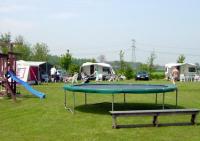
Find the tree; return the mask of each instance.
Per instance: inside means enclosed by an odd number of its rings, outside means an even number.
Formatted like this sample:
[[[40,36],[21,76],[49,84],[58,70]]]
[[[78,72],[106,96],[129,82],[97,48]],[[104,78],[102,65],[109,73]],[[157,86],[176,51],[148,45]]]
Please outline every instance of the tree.
[[[15,42],[16,44],[14,48],[14,52],[20,53],[21,54],[17,56],[17,59],[23,60],[27,60],[26,61],[30,60],[31,53],[31,49],[29,44],[27,43],[25,43],[25,41],[23,37],[24,36],[19,36],[21,35],[17,36],[15,39]]]
[[[69,69],[69,73],[73,75],[75,72],[79,72],[79,70],[80,66],[76,64],[70,64]]]
[[[0,49],[2,53],[7,53],[9,48],[9,44],[11,41],[11,35],[8,31],[8,33],[1,34],[0,37]]]
[[[154,62],[156,58],[156,55],[154,51],[150,54],[150,57],[149,57],[147,62],[150,74],[154,71]]]
[[[99,62],[103,62],[102,63],[106,61],[106,59],[105,55],[100,55],[98,58]]]
[[[62,55],[60,58],[60,66],[67,71],[68,71],[70,66],[72,62],[72,56],[69,52],[69,49],[66,54]]]
[[[33,46],[32,51],[32,56],[31,57],[33,61],[47,61],[48,54],[49,52],[47,44],[43,43],[37,43]]]
[[[119,72],[122,74],[124,74],[126,63],[125,65],[124,57],[124,53],[121,49],[119,54],[120,60],[120,68]]]
[[[147,64],[140,64],[139,69],[139,71],[149,71],[149,68]]]
[[[180,54],[177,60],[177,63],[184,63],[185,61],[185,57],[182,53],[181,56]]]
[[[126,67],[125,72],[124,70],[124,74],[128,80],[132,79],[134,76],[134,72],[131,66],[127,64]]]
[[[60,61],[60,57],[56,55],[50,55],[50,53],[47,57],[47,59],[48,63],[49,63],[54,66],[58,66],[60,62],[58,61]]]
[[[90,59],[78,58],[74,58],[73,56],[72,61],[73,64],[78,64],[76,65],[81,66],[83,63],[88,62],[96,63],[96,60],[94,58]]]
[[[96,62],[95,58],[92,58],[91,61],[92,63],[96,63]]]

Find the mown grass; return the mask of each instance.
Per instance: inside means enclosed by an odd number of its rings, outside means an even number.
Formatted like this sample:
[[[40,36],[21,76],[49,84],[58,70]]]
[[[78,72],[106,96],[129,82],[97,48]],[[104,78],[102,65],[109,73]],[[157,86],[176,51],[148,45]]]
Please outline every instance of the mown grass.
[[[15,102],[10,99],[0,99],[0,141],[28,141],[26,140],[35,141],[64,141],[62,140],[71,141],[96,141],[100,140],[105,141],[109,140],[118,141],[130,140],[167,141],[171,140],[176,141],[181,141],[185,140],[190,141],[200,141],[200,126],[169,126],[156,128],[154,127],[134,128],[122,129],[112,129],[112,120],[108,111],[111,110],[111,103],[112,97],[109,95],[100,95],[98,94],[88,95],[88,104],[84,106],[84,95],[79,92],[76,96],[76,112],[74,115],[64,109],[64,93],[62,88],[65,84],[61,83],[50,83],[48,84],[33,86],[38,90],[44,92],[47,96],[47,98],[43,100],[36,98],[20,87],[20,92],[24,95]],[[157,109],[161,108],[162,98],[160,94],[159,99],[159,104],[155,106],[155,95],[127,95],[127,103],[123,104],[123,95],[117,95],[115,98],[116,102],[115,106],[116,110],[120,110]],[[177,83],[179,90],[179,108],[200,108],[200,83]],[[132,117],[130,118],[123,118],[119,119],[119,122],[124,123],[151,123],[152,117]],[[166,116],[159,119],[161,122],[190,121],[190,116]],[[168,108],[174,108],[175,102],[175,93],[166,93],[166,103]],[[171,83],[166,81],[140,81],[136,82],[132,80],[121,82],[118,83],[139,83],[162,84]],[[68,95],[69,104],[72,104],[72,95]],[[200,119],[198,115],[197,121],[200,123]]]

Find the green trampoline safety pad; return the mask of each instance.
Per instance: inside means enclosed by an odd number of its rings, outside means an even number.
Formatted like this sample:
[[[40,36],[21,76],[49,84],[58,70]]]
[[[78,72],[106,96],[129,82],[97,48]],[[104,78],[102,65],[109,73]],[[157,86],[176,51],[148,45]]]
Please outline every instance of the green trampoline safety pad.
[[[164,84],[159,85],[149,84],[79,84],[77,85],[66,85],[62,88],[65,90],[76,92],[92,93],[105,94],[118,94],[123,93],[138,94],[159,93],[171,92],[177,90],[177,89],[176,85],[172,84],[168,84],[162,85]]]

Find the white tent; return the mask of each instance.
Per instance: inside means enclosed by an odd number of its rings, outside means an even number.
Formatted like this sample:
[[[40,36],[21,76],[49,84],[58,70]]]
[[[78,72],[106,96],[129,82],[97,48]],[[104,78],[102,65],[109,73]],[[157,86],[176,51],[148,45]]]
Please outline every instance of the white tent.
[[[85,62],[87,63],[83,63],[81,67],[81,72],[83,72],[87,74],[88,75],[92,75],[96,69],[97,71],[98,69],[98,73],[104,75],[110,75],[115,74],[115,73],[111,65],[106,63],[99,63]]]
[[[169,63],[165,65],[165,75],[167,79],[170,79],[171,77],[172,71],[175,66],[178,70],[180,75],[189,76],[194,76],[197,72],[196,65],[192,63]]]
[[[40,73],[39,66],[46,63],[47,62],[42,62],[28,61],[20,60],[16,62],[16,73],[17,77],[24,81],[29,83],[30,84],[36,84],[34,83],[39,82],[41,81],[40,77]]]

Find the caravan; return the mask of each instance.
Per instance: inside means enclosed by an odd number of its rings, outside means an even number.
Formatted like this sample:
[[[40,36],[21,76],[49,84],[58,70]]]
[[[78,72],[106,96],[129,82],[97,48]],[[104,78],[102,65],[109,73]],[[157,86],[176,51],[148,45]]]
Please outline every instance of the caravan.
[[[171,76],[173,68],[177,67],[176,68],[178,69],[179,73],[179,75],[178,80],[182,80],[183,79],[187,81],[191,81],[194,80],[194,77],[197,73],[197,66],[195,64],[189,63],[168,63],[170,64],[166,64],[165,67],[165,75],[166,79],[169,79],[167,80],[171,79],[172,76]]]
[[[115,74],[115,73],[111,65],[106,63],[97,63],[85,62],[87,63],[83,63],[80,69],[80,72],[83,73],[88,76],[92,76],[95,72],[96,69],[98,72],[98,74],[102,75],[102,79],[109,79],[109,77]]]

